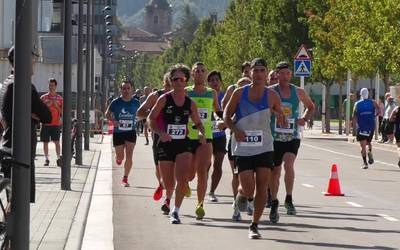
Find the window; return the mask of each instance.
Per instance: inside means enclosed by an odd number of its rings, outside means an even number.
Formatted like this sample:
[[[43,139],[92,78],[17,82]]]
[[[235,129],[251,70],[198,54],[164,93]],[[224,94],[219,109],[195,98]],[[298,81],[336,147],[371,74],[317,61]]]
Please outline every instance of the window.
[[[62,31],[62,20],[63,4],[62,0],[39,0],[38,9],[39,18],[38,19],[38,31],[41,32],[50,32],[61,33]]]

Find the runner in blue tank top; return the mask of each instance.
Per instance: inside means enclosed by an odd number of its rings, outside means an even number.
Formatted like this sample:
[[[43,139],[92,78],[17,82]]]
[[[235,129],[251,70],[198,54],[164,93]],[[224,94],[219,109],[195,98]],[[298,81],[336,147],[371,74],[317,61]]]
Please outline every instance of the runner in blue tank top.
[[[372,146],[371,143],[373,136],[375,128],[375,118],[379,111],[379,106],[374,100],[368,99],[369,93],[367,88],[362,88],[360,91],[360,100],[356,102],[354,107],[353,116],[354,121],[357,125],[357,141],[359,141],[361,149],[361,154],[363,161],[362,168],[367,169],[369,164],[373,164]],[[368,163],[367,160],[367,156],[366,147],[368,144]]]
[[[115,149],[117,166],[121,164],[124,158],[124,153],[126,156],[124,166],[124,175],[122,181],[122,186],[129,187],[128,178],[132,165],[132,160],[134,147],[136,142],[135,119],[136,113],[140,104],[138,100],[132,97],[134,89],[132,82],[124,81],[120,88],[121,96],[113,100],[106,111],[106,117],[113,122],[114,127],[113,136],[113,145]]]
[[[211,176],[211,181],[210,190],[208,195],[209,201],[217,203],[218,199],[215,195],[215,191],[219,183],[222,176],[222,166],[225,154],[226,154],[226,135],[224,130],[226,127],[222,119],[218,117],[214,112],[212,118],[211,116],[212,123],[213,141],[212,139],[213,153],[213,162],[212,166],[213,170]],[[222,85],[222,81],[221,72],[213,70],[208,74],[207,79],[209,86],[216,91],[217,95],[219,108],[221,109],[221,102],[224,96],[224,92],[221,91]]]
[[[251,197],[255,194],[253,216],[248,235],[250,239],[257,239],[261,237],[258,228],[258,222],[263,212],[266,200],[266,192],[268,181],[272,175],[272,170],[274,166],[273,157],[273,138],[270,127],[271,112],[278,116],[278,124],[283,125],[284,118],[279,97],[274,90],[265,87],[267,76],[267,65],[265,59],[257,58],[251,62],[251,72],[253,83],[237,89],[233,93],[224,112],[224,120],[228,127],[233,131],[232,144],[232,152],[235,157],[235,162],[238,168],[240,184],[236,200],[236,206],[241,210],[246,210],[247,197]]]

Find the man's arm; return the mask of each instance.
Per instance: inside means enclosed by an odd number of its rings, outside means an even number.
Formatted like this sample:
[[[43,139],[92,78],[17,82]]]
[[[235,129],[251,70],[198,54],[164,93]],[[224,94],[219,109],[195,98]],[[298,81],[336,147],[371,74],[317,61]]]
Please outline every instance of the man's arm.
[[[305,125],[305,121],[311,119],[313,115],[315,110],[315,106],[311,99],[305,91],[304,89],[298,88],[297,89],[297,93],[300,100],[304,105],[306,109],[306,110],[302,118],[303,121],[300,122],[304,124],[299,124],[303,126]]]
[[[153,107],[155,104],[158,98],[158,96],[157,92],[153,92],[153,93],[149,95],[147,99],[143,102],[137,111],[136,115],[140,120],[144,119],[149,115],[150,111]]]
[[[231,97],[228,102],[226,107],[224,110],[223,116],[225,124],[227,125],[234,134],[237,141],[241,142],[245,140],[245,133],[241,130],[236,127],[233,122],[232,117],[234,114],[236,110],[239,103],[242,92],[242,88],[239,88],[234,91]]]
[[[49,109],[45,103],[41,100],[39,94],[33,84],[32,86],[31,99],[32,107],[31,105],[32,111],[32,118],[37,119],[42,123],[46,124],[51,122],[52,118],[51,113]]]
[[[228,103],[229,99],[230,99],[235,88],[235,86],[234,85],[230,85],[227,89],[223,98],[221,102],[222,109],[224,110]]]
[[[271,108],[271,112],[275,115],[277,122],[278,125],[282,127],[287,127],[287,120],[283,112],[281,105],[281,100],[278,94],[271,88],[270,87],[268,92],[269,94],[269,105]]]

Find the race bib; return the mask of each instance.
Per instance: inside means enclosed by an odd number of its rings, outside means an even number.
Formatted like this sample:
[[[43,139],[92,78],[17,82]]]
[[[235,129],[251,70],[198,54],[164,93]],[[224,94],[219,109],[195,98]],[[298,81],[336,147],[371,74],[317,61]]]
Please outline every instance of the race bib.
[[[200,118],[203,124],[206,120],[207,122],[208,114],[208,109],[206,108],[199,108],[198,111]]]
[[[185,139],[186,135],[186,125],[178,125],[168,124],[167,128],[167,132],[171,137],[173,139]]]
[[[246,136],[245,137],[245,141],[240,143],[241,146],[250,147],[258,147],[263,145],[263,134],[262,130],[253,130],[255,131],[246,130],[245,132]]]
[[[282,127],[277,123],[277,119],[275,119],[275,132],[283,133],[287,133],[289,134],[294,133],[295,121],[295,119],[291,118],[293,119],[287,119],[288,122],[287,127]]]
[[[212,132],[215,133],[220,132],[220,129],[218,128],[217,121],[212,121]]]
[[[360,130],[359,135],[366,136],[367,136],[367,137],[371,135],[371,131],[361,131]]]
[[[131,120],[120,120],[119,123],[119,127],[117,128],[121,131],[131,131],[133,128],[133,121]]]

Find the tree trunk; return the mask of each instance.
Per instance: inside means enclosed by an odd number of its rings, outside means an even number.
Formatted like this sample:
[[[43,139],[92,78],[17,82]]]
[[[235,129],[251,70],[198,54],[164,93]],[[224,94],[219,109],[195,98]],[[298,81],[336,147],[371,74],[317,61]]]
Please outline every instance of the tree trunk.
[[[325,102],[326,112],[325,123],[326,133],[330,133],[330,108],[329,104],[330,94],[330,87],[332,83],[333,82],[327,81],[326,84],[326,97]]]
[[[389,90],[390,77],[389,72],[385,71],[387,72],[384,72],[384,78],[383,78],[385,89],[385,93],[388,92],[389,92],[390,88]]]
[[[343,128],[342,121],[343,123],[342,118],[342,112],[343,108],[342,104],[343,104],[342,98],[342,94],[344,82],[340,81],[338,82],[339,84],[339,94],[338,98],[339,106],[339,113],[338,111],[339,117],[339,132],[340,136],[343,132],[342,133]]]

